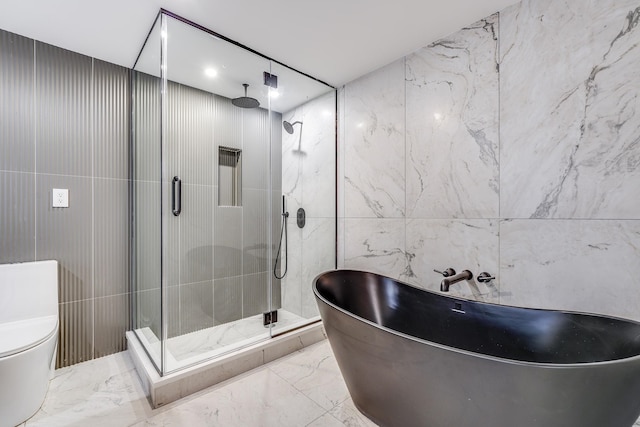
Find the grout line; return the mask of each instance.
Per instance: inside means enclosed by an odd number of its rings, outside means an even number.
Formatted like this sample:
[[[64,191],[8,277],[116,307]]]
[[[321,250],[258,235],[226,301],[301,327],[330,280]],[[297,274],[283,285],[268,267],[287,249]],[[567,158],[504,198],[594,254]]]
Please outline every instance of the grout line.
[[[96,214],[95,207],[95,121],[95,59],[91,57],[90,99],[89,118],[91,169],[91,223],[92,227],[91,232],[91,260],[92,304],[92,358],[96,357],[95,335],[96,325],[96,303],[95,299],[96,293],[96,281],[95,260],[96,256],[95,243],[95,218]]]
[[[33,164],[34,183],[34,233],[33,237],[34,241],[34,260],[37,260],[37,222],[37,208],[38,204],[37,185],[37,133],[38,129],[37,122],[37,61],[37,51],[36,53],[37,46],[35,38],[33,41],[33,116],[34,120],[33,124],[34,128],[34,166]]]

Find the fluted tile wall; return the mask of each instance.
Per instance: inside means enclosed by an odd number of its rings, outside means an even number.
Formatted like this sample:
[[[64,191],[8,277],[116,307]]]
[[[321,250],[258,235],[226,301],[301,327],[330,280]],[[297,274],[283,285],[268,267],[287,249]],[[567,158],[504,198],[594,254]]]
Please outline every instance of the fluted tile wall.
[[[278,217],[269,222],[269,203],[276,203],[270,198],[280,193],[280,161],[273,162],[273,178],[269,177],[269,136],[272,131],[272,151],[280,155],[281,115],[264,109],[244,110],[233,106],[230,99],[172,82],[167,85],[167,132],[160,162],[160,105],[158,79],[135,71],[133,111],[136,116],[134,142],[136,177],[134,184],[137,262],[135,304],[137,315],[136,328],[148,327],[160,338],[160,215],[162,202],[164,258],[163,270],[168,287],[166,295],[168,338],[262,313],[268,309],[268,284],[271,268],[269,261],[269,234],[279,230]],[[242,206],[218,206],[218,150],[220,146],[242,149]],[[182,179],[182,213],[177,217],[170,212],[170,180],[174,175]],[[276,308],[280,307],[279,281],[273,280],[273,301]],[[168,175],[160,182],[161,166],[164,162]],[[270,178],[273,186],[272,195],[267,192]]]
[[[472,282],[453,285],[451,294],[516,305],[597,312],[639,319],[636,279],[640,274],[640,203],[636,193],[640,185],[640,87],[637,76],[640,65],[640,4],[635,0],[594,2],[537,0],[525,0],[349,84],[340,91],[342,153],[340,190],[340,265],[379,272],[436,291],[441,278],[433,268],[470,268],[475,275],[485,270],[498,276],[489,286]]]
[[[60,340],[58,344],[58,367],[125,350],[124,332],[129,328],[128,247],[128,195],[129,71],[123,68],[0,30],[0,221],[0,263],[55,259],[59,261]],[[69,208],[51,208],[52,188],[69,188]]]

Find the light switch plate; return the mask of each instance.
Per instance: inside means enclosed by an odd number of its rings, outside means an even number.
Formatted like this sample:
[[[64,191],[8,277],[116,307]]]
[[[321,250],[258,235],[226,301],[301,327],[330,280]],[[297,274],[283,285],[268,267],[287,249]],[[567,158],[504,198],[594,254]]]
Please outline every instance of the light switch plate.
[[[55,189],[55,187],[52,191],[52,207],[65,208],[69,208],[69,193],[68,189]]]

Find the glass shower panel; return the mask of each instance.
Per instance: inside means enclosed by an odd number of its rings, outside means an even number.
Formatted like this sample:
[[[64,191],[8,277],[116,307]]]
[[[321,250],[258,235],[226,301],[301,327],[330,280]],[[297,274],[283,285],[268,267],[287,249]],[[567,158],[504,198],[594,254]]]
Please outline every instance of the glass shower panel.
[[[275,162],[282,172],[274,186],[274,199],[281,200],[284,195],[285,210],[289,213],[282,243],[276,273],[280,278],[279,324],[273,332],[280,333],[320,319],[312,290],[312,279],[322,272],[336,267],[336,91],[325,84],[274,62],[271,71],[278,76],[277,96],[272,98],[272,109],[281,115],[280,123],[274,126],[272,136],[274,148],[280,151],[273,156],[280,158]],[[282,201],[273,210],[278,213],[282,213]],[[274,234],[274,239],[279,239],[280,234]],[[280,187],[281,191],[277,195],[275,189]],[[275,214],[281,220],[283,216]]]
[[[319,320],[311,286],[312,279],[322,271],[335,268],[335,147],[336,94],[333,88],[161,10],[132,72],[133,177],[132,182],[133,214],[132,267],[134,331],[161,375],[197,364]],[[289,216],[282,215],[283,205]]]
[[[270,207],[270,140],[271,118],[267,88],[263,83],[264,73],[270,73],[270,61],[170,16],[164,16],[166,36],[163,70],[164,79],[162,156],[163,160],[163,266],[165,343],[164,350],[164,372],[170,372],[234,350],[270,337],[270,329],[263,326],[263,313],[271,311],[269,266],[272,258]]]
[[[161,36],[161,20],[157,19],[142,50],[132,73],[132,161],[133,176],[132,183],[133,234],[132,243],[132,304],[134,331],[157,369],[161,370],[161,327],[162,323],[161,300],[161,184],[162,177],[161,160],[161,82],[160,78]]]

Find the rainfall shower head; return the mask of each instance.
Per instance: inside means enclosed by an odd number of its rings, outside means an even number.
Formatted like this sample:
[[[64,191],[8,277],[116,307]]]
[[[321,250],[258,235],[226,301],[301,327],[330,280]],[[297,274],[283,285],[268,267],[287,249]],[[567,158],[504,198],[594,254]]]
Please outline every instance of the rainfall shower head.
[[[242,108],[257,108],[260,104],[258,100],[247,96],[247,91],[249,84],[245,83],[242,85],[244,86],[245,96],[232,99],[232,105]]]
[[[286,132],[290,134],[293,134],[294,132],[293,126],[297,124],[298,124],[302,125],[303,123],[301,121],[297,121],[293,123],[291,123],[287,121],[283,121],[283,126]]]

